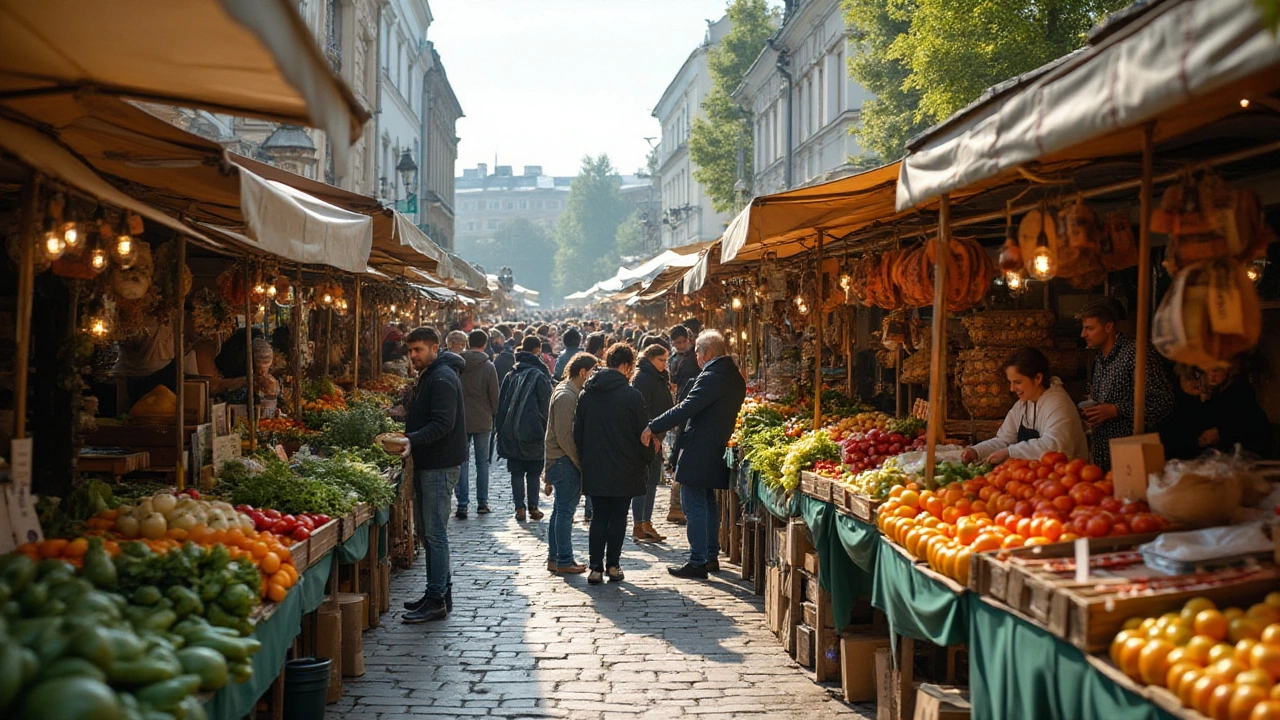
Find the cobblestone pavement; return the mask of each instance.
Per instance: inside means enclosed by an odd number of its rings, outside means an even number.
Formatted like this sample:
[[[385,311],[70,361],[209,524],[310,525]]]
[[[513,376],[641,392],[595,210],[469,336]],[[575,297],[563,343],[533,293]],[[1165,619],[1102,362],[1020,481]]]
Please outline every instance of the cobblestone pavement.
[[[401,623],[403,601],[420,596],[426,578],[421,556],[413,569],[392,576],[392,612],[364,636],[365,675],[344,680],[345,696],[328,710],[331,717],[385,720],[490,716],[510,718],[763,718],[874,718],[874,706],[849,706],[833,695],[839,687],[815,685],[812,673],[794,663],[764,625],[763,598],[754,596],[731,566],[709,581],[678,580],[667,575],[666,565],[681,560],[687,548],[682,528],[665,523],[667,487],[659,488],[658,530],[670,537],[661,545],[637,545],[627,538],[622,561],[626,580],[589,587],[585,575],[560,577],[547,572],[545,538],[550,502],[544,499],[545,519],[521,524],[513,518],[508,473],[499,464],[491,482],[492,515],[472,517],[450,521],[455,607],[448,620],[414,626]],[[585,563],[587,539],[580,508],[574,534],[575,556]]]

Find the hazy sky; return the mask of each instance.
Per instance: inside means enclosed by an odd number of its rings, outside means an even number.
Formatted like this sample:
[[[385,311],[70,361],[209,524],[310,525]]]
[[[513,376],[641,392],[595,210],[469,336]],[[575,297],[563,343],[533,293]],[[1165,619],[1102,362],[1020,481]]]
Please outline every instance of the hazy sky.
[[[649,147],[644,138],[661,134],[651,111],[687,57],[704,38],[707,20],[722,17],[727,0],[429,0],[434,19],[428,35],[435,44],[466,116],[457,123],[460,141],[457,174],[481,162],[511,166],[542,165],[548,175],[576,175],[582,156],[607,153],[621,172],[630,174],[643,167]]]

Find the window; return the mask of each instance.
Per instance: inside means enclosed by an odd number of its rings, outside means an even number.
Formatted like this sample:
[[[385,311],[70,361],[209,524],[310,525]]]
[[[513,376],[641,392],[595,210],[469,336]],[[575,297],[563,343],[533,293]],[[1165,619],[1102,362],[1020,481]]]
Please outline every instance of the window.
[[[518,207],[522,210],[529,210],[529,201],[525,200],[521,200]]]
[[[515,205],[514,201],[507,201],[505,204],[505,209],[510,211],[515,209]]]
[[[487,221],[487,230],[494,230],[498,229],[499,225],[498,221],[492,220]]]
[[[489,200],[487,210],[501,210],[501,202],[496,200]]]
[[[838,55],[838,72],[836,81],[837,91],[837,112],[842,112],[848,109],[845,104],[846,86],[848,73],[844,48],[842,47]]]

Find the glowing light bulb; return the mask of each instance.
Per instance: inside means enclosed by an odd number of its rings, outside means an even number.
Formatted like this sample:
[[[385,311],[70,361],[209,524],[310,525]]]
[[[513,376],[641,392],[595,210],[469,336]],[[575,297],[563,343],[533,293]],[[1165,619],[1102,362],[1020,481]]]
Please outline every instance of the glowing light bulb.
[[[1021,290],[1024,286],[1024,278],[1020,272],[1011,270],[1004,273],[1004,282],[1011,291],[1016,291]]]
[[[1239,101],[1240,107],[1244,108],[1248,108],[1250,105],[1250,100],[1247,98],[1243,98]]]
[[[266,287],[266,295],[271,298],[275,298],[278,292],[277,287],[273,284]]]
[[[57,260],[62,256],[66,249],[65,241],[60,233],[51,230],[45,234],[44,241],[44,249],[47,255],[50,260]]]
[[[63,241],[66,247],[75,250],[79,245],[80,240],[78,230],[75,223],[68,222],[63,225]]]
[[[90,263],[92,270],[96,273],[100,273],[107,268],[109,259],[105,250],[100,247],[96,247],[91,251]]]
[[[851,288],[852,283],[852,279],[850,275],[846,273],[841,275],[839,282],[840,286],[843,291],[848,292]]]
[[[263,295],[267,292],[266,288],[262,283],[258,283],[254,288],[254,293],[257,295]]]
[[[745,342],[748,338],[748,333],[745,329],[741,333],[742,338]]]
[[[731,306],[733,310],[737,311],[742,309],[743,303],[741,297],[734,295],[731,301]]]
[[[89,330],[90,334],[99,339],[103,338],[107,335],[109,328],[106,319],[101,316],[96,316],[91,319]]]
[[[1262,279],[1265,269],[1266,261],[1261,259],[1253,262],[1246,266],[1246,275],[1251,282],[1257,283]]]
[[[397,312],[397,306],[393,303],[390,307],[390,312],[394,314],[395,313]]]
[[[333,301],[332,295],[328,292],[325,292],[321,298],[321,302],[325,305],[331,305]]]
[[[1033,278],[1040,281],[1046,281],[1053,278],[1056,275],[1057,265],[1056,259],[1051,249],[1046,246],[1041,246],[1036,248],[1032,255],[1031,272]]]
[[[115,257],[122,268],[129,269],[133,264],[135,260],[135,250],[133,238],[127,234],[122,234],[117,237],[115,249]]]

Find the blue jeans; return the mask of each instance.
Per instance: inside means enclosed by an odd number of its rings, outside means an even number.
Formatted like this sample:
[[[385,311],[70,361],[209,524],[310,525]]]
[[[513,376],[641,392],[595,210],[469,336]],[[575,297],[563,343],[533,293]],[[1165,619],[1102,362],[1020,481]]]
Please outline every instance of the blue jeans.
[[[475,458],[476,470],[476,497],[478,506],[488,506],[489,460],[488,456],[490,432],[468,433],[468,442],[472,445]],[[468,473],[470,462],[469,456],[461,465],[460,476],[455,494],[458,502],[458,509],[465,509],[469,503],[469,490]]]
[[[512,494],[515,508],[520,509],[526,508],[526,502],[529,509],[537,509],[540,479],[545,461],[543,457],[535,460],[529,460],[507,459],[507,465],[511,472]]]
[[[720,551],[718,535],[719,531],[720,517],[715,490],[707,488],[694,488],[681,484],[681,499],[683,510],[687,520],[687,536],[690,547],[690,563],[694,565],[705,565],[709,560],[717,559]]]
[[[554,489],[554,500],[547,537],[549,559],[562,567],[575,564],[572,545],[572,530],[574,518],[581,493],[581,473],[567,456],[556,459],[547,469],[547,479]]]
[[[450,555],[447,527],[451,504],[450,498],[458,482],[460,467],[419,470],[415,472],[415,503],[417,513],[415,519],[418,535],[424,545],[427,575],[427,594],[430,600],[442,601],[451,584]]]
[[[645,494],[632,499],[631,508],[634,523],[651,522],[656,496],[656,492],[661,483],[663,463],[662,455],[657,453],[647,469],[647,481]]]

